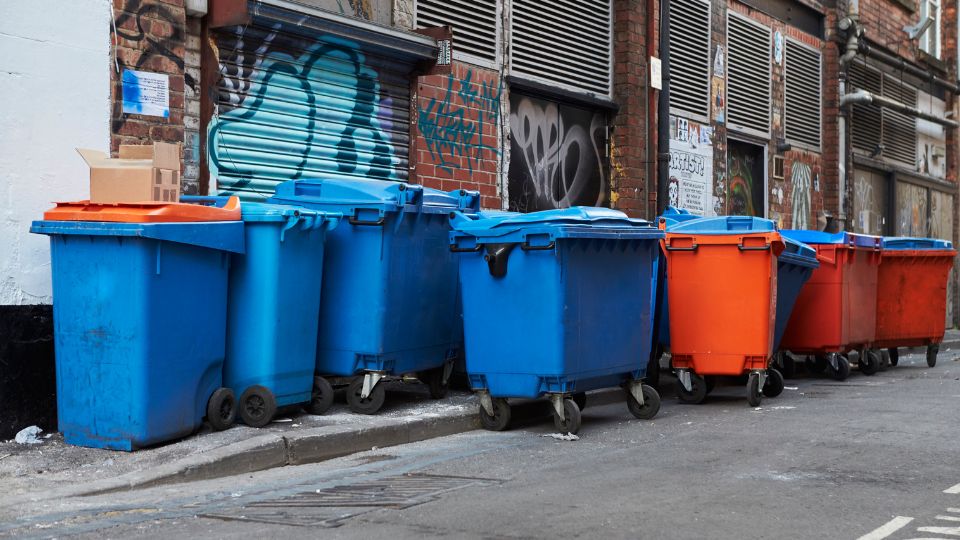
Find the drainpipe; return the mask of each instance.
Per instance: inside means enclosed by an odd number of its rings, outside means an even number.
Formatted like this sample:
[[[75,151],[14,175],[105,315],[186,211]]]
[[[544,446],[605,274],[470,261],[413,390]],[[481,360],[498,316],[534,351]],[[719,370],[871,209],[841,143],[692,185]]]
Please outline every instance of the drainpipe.
[[[860,51],[867,57],[873,58],[898,70],[907,73],[950,92],[956,94],[960,93],[960,86],[956,84],[933,75],[930,71],[922,69],[908,62],[902,58],[894,56],[865,42],[860,44]]]
[[[653,117],[653,112],[656,107],[656,93],[651,84],[648,65],[648,72],[644,80],[646,81],[645,90],[646,102],[644,124],[644,134],[646,149],[644,156],[645,178],[646,179],[644,209],[644,216],[651,221],[656,218],[656,208],[650,205],[650,194],[656,191],[653,164],[655,160],[649,159],[656,154],[656,139],[652,137],[651,128]],[[648,56],[647,65],[656,50],[655,33],[656,28],[654,16],[657,4],[656,0],[646,0],[646,51]],[[655,55],[659,58],[659,54]]]
[[[863,28],[859,22],[859,0],[850,0],[847,9],[847,16],[838,22],[839,29],[847,33],[846,47],[839,59],[839,76],[838,87],[841,98],[846,94],[847,66],[857,54],[859,47],[859,40],[863,33]],[[847,127],[849,123],[849,111],[841,111],[838,121],[839,126],[838,179],[838,218],[845,220],[846,213],[846,202],[849,198],[847,187],[852,185],[847,170],[848,166],[849,152],[847,137]]]
[[[855,92],[845,94],[841,97],[840,104],[841,108],[845,107],[852,104],[873,104],[879,107],[890,109],[907,115],[942,125],[950,129],[956,129],[960,124],[956,121],[930,114],[902,103],[886,97],[874,94],[864,90],[858,90]]]
[[[657,186],[657,215],[661,214],[667,206],[668,198],[669,172],[669,142],[670,124],[669,105],[670,93],[669,89],[670,83],[669,19],[670,15],[669,0],[660,0],[660,41],[659,45],[662,70],[662,89],[659,97],[657,123],[658,134],[657,139],[657,159],[658,163]]]
[[[845,51],[840,57],[839,62],[841,69],[855,57],[859,49],[859,39],[863,34],[863,28],[859,22],[859,0],[850,0],[848,7],[848,11],[847,16],[838,23],[839,28],[847,33],[847,41]]]

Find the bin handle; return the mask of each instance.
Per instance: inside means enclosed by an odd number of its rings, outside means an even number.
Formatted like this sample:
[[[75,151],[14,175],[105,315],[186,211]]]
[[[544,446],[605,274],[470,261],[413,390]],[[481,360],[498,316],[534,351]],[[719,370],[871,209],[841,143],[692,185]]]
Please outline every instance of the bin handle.
[[[542,251],[551,250],[555,248],[557,242],[552,241],[545,245],[533,245],[529,244],[529,241],[525,241],[525,242],[521,244],[521,249],[525,251]]]
[[[483,245],[478,243],[474,246],[469,248],[461,248],[454,244],[450,244],[450,251],[456,253],[478,252],[482,249]]]
[[[348,221],[351,225],[364,226],[382,226],[385,222],[385,217],[381,215],[378,220],[374,221],[369,221],[361,220],[354,214],[349,217]]]
[[[283,242],[285,238],[285,233],[289,230],[296,226],[301,220],[301,215],[299,211],[294,211],[292,214],[288,215],[285,223],[281,230],[280,235],[280,241]]]
[[[665,243],[664,241],[664,246],[667,251],[671,251],[694,252],[698,250],[698,245],[693,237],[682,237],[680,238],[669,238]],[[676,239],[691,240],[691,246],[674,246],[672,241]]]
[[[769,242],[764,245],[760,246],[745,246],[741,240],[738,245],[739,251],[766,251],[770,250],[771,246]]]

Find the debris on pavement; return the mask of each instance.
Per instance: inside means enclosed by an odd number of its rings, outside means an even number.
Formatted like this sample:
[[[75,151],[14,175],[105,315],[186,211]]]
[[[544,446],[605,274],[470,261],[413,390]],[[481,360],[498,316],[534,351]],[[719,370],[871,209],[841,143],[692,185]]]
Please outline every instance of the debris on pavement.
[[[29,444],[39,444],[43,442],[38,436],[42,430],[37,425],[33,425],[19,431],[15,436],[15,442],[22,445]]]
[[[548,437],[552,438],[556,440],[565,441],[576,441],[580,439],[580,436],[570,433],[565,434],[559,433],[542,434],[541,437]]]

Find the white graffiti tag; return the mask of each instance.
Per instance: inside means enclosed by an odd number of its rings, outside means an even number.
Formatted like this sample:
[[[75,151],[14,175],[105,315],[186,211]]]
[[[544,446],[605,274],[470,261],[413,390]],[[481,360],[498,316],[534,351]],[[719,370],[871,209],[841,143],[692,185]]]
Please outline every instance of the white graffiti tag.
[[[811,211],[811,169],[809,165],[795,160],[792,166],[791,179],[792,228],[799,229],[805,229],[809,227],[809,218]]]

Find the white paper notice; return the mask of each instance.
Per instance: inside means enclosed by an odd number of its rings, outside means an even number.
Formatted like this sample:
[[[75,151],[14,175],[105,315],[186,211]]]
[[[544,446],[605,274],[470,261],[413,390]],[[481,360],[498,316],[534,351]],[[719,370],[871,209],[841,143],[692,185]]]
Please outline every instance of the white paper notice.
[[[154,73],[130,70],[124,70],[122,80],[122,88],[123,100],[122,109],[123,113],[165,117],[169,117],[169,76],[165,74]]]

